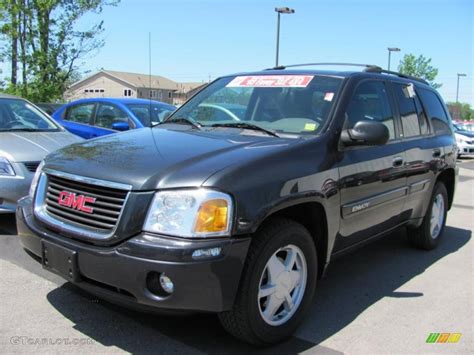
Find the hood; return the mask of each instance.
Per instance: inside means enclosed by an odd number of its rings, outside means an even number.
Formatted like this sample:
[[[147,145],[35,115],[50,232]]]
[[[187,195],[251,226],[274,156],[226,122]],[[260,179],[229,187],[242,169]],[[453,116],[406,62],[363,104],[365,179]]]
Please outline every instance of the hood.
[[[0,155],[4,155],[14,162],[37,161],[43,160],[46,155],[58,149],[70,144],[82,141],[82,139],[66,131],[55,131],[53,132],[0,132]]]
[[[253,136],[234,134],[229,134],[229,130],[216,130],[212,132],[200,131],[180,125],[178,128],[142,128],[87,141],[67,147],[52,154],[47,158],[45,167],[81,176],[128,184],[135,190],[152,190],[156,189],[200,186],[213,174],[231,165],[258,158],[294,143],[298,139],[281,139],[259,135]]]

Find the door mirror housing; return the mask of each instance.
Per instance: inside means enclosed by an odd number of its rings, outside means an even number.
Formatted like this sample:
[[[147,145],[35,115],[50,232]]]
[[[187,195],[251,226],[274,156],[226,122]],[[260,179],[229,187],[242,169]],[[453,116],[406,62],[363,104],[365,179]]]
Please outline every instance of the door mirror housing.
[[[112,129],[114,130],[121,131],[125,131],[130,129],[129,124],[126,122],[115,122],[113,123],[112,124]]]
[[[389,132],[387,127],[383,123],[376,121],[363,120],[356,123],[352,129],[347,129],[342,131],[341,136],[341,141],[345,146],[349,146],[368,145],[366,146],[382,145],[386,144],[389,139]]]

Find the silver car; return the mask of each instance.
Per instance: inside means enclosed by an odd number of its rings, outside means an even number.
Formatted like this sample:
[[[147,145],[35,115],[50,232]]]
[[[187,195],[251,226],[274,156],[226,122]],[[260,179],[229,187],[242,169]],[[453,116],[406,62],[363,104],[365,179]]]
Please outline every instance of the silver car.
[[[38,166],[45,156],[49,153],[64,146],[83,140],[68,132],[35,106],[26,100],[10,95],[0,94],[0,214],[15,212],[17,200],[28,194],[31,181]]]

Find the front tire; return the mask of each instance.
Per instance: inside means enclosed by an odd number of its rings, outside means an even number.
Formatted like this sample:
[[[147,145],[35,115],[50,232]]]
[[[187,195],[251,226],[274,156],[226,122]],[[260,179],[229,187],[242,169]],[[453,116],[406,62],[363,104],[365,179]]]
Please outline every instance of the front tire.
[[[447,215],[448,199],[447,191],[445,185],[441,182],[437,182],[433,191],[428,209],[422,223],[419,227],[408,229],[408,237],[411,243],[415,246],[422,249],[429,250],[436,248],[438,246],[444,230]]]
[[[242,276],[239,290],[232,310],[219,314],[220,321],[225,329],[232,335],[253,345],[262,346],[270,345],[281,341],[291,336],[301,322],[311,304],[316,284],[317,274],[317,256],[314,241],[306,228],[295,222],[285,219],[273,219],[262,228],[254,238],[251,244]]]

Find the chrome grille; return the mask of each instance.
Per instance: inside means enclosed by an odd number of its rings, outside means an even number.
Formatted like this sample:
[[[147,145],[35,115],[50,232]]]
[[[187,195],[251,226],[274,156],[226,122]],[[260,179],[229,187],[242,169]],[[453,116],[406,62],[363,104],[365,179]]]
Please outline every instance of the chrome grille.
[[[32,172],[36,172],[37,169],[40,163],[39,161],[33,161],[31,162],[24,162],[24,164],[28,171]]]
[[[116,225],[120,216],[128,191],[91,184],[68,179],[61,177],[52,175],[48,175],[45,199],[45,208],[48,214],[55,218],[104,232],[112,231]],[[58,204],[59,196],[62,191],[95,198],[95,202],[89,205],[94,208],[92,213],[88,213]]]

